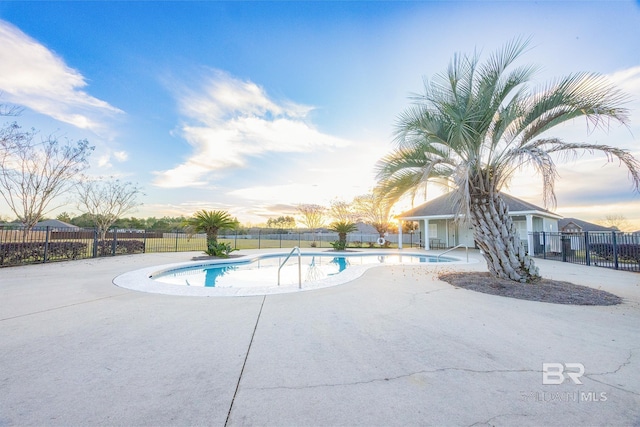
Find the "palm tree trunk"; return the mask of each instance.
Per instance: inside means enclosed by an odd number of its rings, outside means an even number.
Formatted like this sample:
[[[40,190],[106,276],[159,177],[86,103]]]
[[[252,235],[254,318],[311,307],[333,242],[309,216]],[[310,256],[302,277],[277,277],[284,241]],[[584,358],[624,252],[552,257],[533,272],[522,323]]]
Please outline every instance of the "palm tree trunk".
[[[217,230],[208,230],[206,231],[207,239],[207,247],[208,249],[211,245],[215,245],[217,244],[217,240],[218,234]]]
[[[339,233],[339,241],[340,243],[345,245],[346,246],[347,233]]]
[[[498,193],[486,194],[471,195],[470,212],[476,243],[482,251],[487,263],[490,273],[496,277],[527,283],[533,282],[541,278],[532,258],[525,253],[524,247],[520,239],[504,202]]]

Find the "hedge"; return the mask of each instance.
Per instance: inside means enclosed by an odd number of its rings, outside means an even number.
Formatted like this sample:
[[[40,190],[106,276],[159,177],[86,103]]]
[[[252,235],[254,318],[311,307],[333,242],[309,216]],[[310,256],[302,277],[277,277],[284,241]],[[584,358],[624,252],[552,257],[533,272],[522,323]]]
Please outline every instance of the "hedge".
[[[0,244],[0,265],[7,265],[40,262],[44,262],[45,250],[45,242],[12,242],[8,243]],[[48,244],[47,255],[47,259],[63,259],[74,260],[83,257],[87,250],[87,244],[80,242],[51,242]]]
[[[0,244],[0,266],[4,266],[21,264],[45,262],[45,242],[9,242]],[[57,241],[50,241],[47,247],[47,261],[54,260],[74,260],[93,256],[88,249],[88,244],[83,242]],[[115,254],[129,254],[142,253],[146,250],[144,242],[136,240],[124,240],[116,242]],[[107,240],[97,242],[97,256],[108,256],[113,255],[113,241]]]
[[[617,249],[618,259],[622,261],[634,261],[640,264],[640,245],[636,244],[616,244]],[[598,256],[607,260],[614,260],[614,245],[611,243],[593,243],[589,245],[590,252],[595,254]]]

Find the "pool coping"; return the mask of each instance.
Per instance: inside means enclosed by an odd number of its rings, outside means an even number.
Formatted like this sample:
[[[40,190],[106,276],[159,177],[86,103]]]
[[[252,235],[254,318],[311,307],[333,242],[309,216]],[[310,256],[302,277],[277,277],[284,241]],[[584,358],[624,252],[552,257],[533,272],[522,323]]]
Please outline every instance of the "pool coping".
[[[160,265],[135,270],[119,275],[113,279],[113,284],[119,287],[131,290],[149,293],[180,296],[232,297],[237,296],[256,296],[302,292],[342,285],[360,277],[370,268],[390,266],[399,264],[391,264],[385,265],[375,264],[355,265],[335,275],[311,283],[303,284],[301,290],[297,285],[265,286],[258,282],[254,286],[241,288],[193,287],[165,283],[154,280],[151,277],[173,269],[198,267],[207,265],[226,264],[241,264],[266,258],[289,255],[291,250],[284,251],[266,251],[246,253],[239,256],[225,259],[215,258],[207,260],[198,260]],[[302,249],[301,255],[318,255],[332,253],[348,256],[356,256],[364,254],[374,256],[386,255],[429,256],[435,255],[417,251],[391,250],[357,251],[337,252],[330,250],[314,250]],[[466,261],[456,256],[447,256],[443,258],[454,259],[442,265],[472,264],[479,262],[476,258]],[[437,263],[424,263],[431,266],[440,265]]]

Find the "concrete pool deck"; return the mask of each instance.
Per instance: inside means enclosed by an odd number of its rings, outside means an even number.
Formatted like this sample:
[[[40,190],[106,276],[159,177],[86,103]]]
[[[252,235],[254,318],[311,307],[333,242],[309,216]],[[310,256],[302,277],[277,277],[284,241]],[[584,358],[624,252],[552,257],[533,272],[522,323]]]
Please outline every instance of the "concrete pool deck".
[[[486,270],[485,264],[388,266],[367,270],[362,277],[343,285],[300,293],[225,298],[174,296],[137,292],[112,285],[115,276],[144,267],[190,260],[197,252],[124,256],[0,269],[0,426],[25,425],[230,425],[317,426],[351,425],[640,425],[640,274],[537,259],[543,276],[607,290],[626,299],[622,305],[606,307],[569,306],[510,299],[458,289],[436,279],[437,270]],[[543,384],[542,363],[579,363],[585,366],[580,386],[567,376],[562,385]]]

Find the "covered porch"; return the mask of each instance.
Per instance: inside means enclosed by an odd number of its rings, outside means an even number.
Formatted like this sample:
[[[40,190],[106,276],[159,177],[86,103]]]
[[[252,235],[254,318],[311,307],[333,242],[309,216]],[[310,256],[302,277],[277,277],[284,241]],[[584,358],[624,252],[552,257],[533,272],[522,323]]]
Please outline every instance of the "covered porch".
[[[463,217],[457,217],[453,211],[451,200],[451,193],[439,197],[418,207],[397,216],[399,223],[399,248],[402,248],[402,228],[404,222],[410,221],[418,223],[421,237],[420,246],[427,250],[434,249],[446,249],[459,245],[463,245],[472,248],[476,247],[471,224]],[[503,193],[502,196],[509,209],[509,214],[528,253],[533,254],[533,232],[558,232],[558,220],[561,216],[529,203]]]

